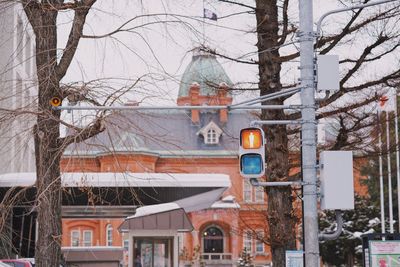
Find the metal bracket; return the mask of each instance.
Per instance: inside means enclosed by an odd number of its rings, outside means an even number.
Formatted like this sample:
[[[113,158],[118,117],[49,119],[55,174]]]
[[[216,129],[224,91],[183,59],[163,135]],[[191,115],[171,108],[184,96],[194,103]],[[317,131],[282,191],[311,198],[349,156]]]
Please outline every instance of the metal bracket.
[[[261,182],[256,178],[251,178],[250,181],[251,185],[255,186],[268,187],[273,187],[292,186],[302,186],[304,182],[300,181],[293,181],[275,182]]]

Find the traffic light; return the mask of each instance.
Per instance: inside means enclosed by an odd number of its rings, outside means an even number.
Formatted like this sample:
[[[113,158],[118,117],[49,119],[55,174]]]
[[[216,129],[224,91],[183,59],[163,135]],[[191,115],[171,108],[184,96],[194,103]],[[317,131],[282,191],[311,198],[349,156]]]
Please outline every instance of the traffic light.
[[[54,98],[51,98],[49,102],[50,102],[50,105],[54,106],[52,107],[57,107],[61,105],[62,103],[61,99],[57,97],[52,97]]]
[[[258,178],[263,176],[265,172],[265,147],[264,141],[265,139],[263,130],[260,128],[245,128],[240,131],[239,161],[240,167],[240,173],[243,177],[250,178]]]

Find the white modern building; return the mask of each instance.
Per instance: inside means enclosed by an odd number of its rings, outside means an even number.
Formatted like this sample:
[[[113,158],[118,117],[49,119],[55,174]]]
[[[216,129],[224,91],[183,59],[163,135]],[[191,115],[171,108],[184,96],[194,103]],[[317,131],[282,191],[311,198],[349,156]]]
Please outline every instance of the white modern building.
[[[7,1],[0,4],[0,173],[35,171],[34,148],[32,134],[32,127],[35,121],[35,116],[31,113],[35,110],[37,94],[35,57],[34,46],[35,41],[33,32],[20,3],[18,2]]]

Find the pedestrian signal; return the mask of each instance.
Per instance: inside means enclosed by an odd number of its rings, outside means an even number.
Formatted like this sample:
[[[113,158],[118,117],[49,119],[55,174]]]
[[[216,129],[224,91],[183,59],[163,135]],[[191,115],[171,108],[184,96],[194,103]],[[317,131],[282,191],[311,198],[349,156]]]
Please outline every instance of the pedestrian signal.
[[[265,172],[265,139],[263,130],[260,128],[245,128],[240,131],[239,161],[240,167],[240,172],[243,177],[248,178],[258,178],[263,176]]]
[[[61,105],[62,102],[60,98],[56,97],[54,97],[50,100],[50,104],[54,107],[57,107]]]

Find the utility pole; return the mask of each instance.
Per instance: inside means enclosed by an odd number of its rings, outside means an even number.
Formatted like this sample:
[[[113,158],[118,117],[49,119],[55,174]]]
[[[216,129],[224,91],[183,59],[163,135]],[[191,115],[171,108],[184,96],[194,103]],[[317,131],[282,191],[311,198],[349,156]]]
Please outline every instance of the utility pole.
[[[300,78],[302,90],[300,95],[303,108],[301,113],[303,122],[301,127],[302,135],[302,159],[303,185],[304,221],[303,219],[304,231],[304,242],[305,266],[310,267],[319,267],[319,260],[318,223],[317,198],[316,147],[316,138],[315,93],[314,62],[314,48],[313,15],[312,0],[299,1],[299,24],[300,60]]]

